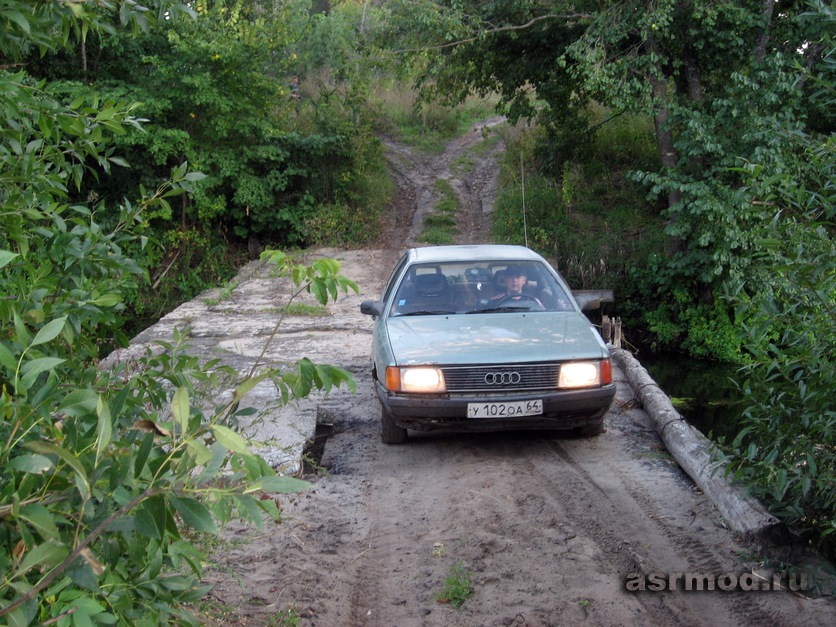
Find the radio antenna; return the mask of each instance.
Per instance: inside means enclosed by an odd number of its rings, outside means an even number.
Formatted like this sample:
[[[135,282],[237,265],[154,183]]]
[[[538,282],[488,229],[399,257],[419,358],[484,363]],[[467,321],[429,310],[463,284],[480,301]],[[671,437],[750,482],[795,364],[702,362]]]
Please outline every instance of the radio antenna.
[[[525,246],[528,247],[527,230],[527,217],[526,213],[525,192],[525,181],[523,159],[523,154],[520,150],[520,162],[521,178],[522,200],[523,223],[524,229],[524,236]]]

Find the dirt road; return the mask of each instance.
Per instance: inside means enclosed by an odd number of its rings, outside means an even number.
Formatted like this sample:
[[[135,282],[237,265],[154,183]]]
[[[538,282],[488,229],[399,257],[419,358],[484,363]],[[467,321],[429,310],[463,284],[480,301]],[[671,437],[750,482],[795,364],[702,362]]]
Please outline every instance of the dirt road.
[[[314,356],[353,370],[359,383],[356,395],[340,392],[316,401],[320,420],[334,425],[321,462],[327,471],[310,476],[311,490],[279,498],[285,516],[282,523],[267,522],[261,531],[233,525],[225,535],[227,542],[215,552],[206,582],[214,584],[212,613],[218,624],[235,625],[404,626],[481,625],[821,625],[833,623],[833,599],[792,591],[685,591],[682,579],[676,591],[628,591],[625,586],[655,572],[651,587],[667,587],[669,573],[704,573],[727,587],[732,575],[747,582],[772,583],[771,573],[726,529],[716,510],[671,460],[623,380],[603,434],[590,440],[550,434],[413,435],[406,446],[384,446],[379,439],[379,406],[372,391],[369,363],[362,350],[346,350],[346,342],[369,343],[371,323],[360,319],[350,333],[324,334]],[[491,120],[485,133],[477,130],[456,141],[442,155],[420,158],[393,142],[387,144],[401,192],[385,243],[373,251],[329,251],[343,261],[343,273],[359,282],[366,298],[376,297],[402,247],[415,241],[423,217],[432,207],[432,182],[446,177],[460,195],[461,242],[487,242],[499,141],[486,150],[474,149],[501,121]],[[342,307],[356,312],[358,298],[345,298],[332,306],[336,320]],[[457,593],[469,590],[473,593],[457,608]],[[468,154],[466,169],[454,167]],[[459,590],[444,590],[448,578]]]

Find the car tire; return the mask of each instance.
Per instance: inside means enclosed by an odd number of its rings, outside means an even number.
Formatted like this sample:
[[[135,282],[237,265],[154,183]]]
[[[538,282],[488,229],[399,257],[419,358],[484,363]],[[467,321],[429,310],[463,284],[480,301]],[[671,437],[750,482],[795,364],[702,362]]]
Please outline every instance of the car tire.
[[[605,432],[603,416],[598,422],[582,427],[578,427],[575,431],[576,434],[581,437],[592,437],[600,435]]]
[[[407,429],[399,426],[395,423],[394,418],[384,407],[381,411],[381,441],[385,444],[403,444],[407,439]]]

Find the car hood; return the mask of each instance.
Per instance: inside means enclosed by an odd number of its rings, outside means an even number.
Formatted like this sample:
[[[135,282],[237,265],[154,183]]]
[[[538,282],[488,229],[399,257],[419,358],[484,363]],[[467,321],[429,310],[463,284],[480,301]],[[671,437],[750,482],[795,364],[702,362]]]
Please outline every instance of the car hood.
[[[395,363],[402,365],[425,363],[458,364],[512,363],[601,358],[609,355],[608,351],[600,336],[584,315],[576,312],[537,312],[533,313],[506,313],[396,317],[388,318],[386,325]]]

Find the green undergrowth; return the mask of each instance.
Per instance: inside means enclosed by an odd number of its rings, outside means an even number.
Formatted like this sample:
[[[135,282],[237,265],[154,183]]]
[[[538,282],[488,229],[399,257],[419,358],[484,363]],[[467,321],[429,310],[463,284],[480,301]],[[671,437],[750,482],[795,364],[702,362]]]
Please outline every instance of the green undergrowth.
[[[422,151],[431,153],[442,151],[448,141],[465,133],[473,124],[495,115],[495,99],[470,98],[461,105],[454,107],[432,102],[423,102],[419,100],[417,92],[395,83],[383,81],[372,91],[369,104],[377,111],[377,129],[382,133],[393,137],[400,142],[408,144]]]
[[[440,603],[449,604],[456,609],[459,609],[474,593],[471,580],[471,575],[465,568],[462,562],[456,562],[451,568],[442,588],[436,595],[436,600]]]
[[[584,161],[563,161],[560,172],[544,170],[535,155],[539,137],[537,128],[518,128],[508,135],[500,182],[501,190],[496,201],[493,234],[497,242],[528,245],[550,259],[575,289],[615,289],[619,300],[630,294],[634,269],[645,265],[649,255],[665,251],[666,241],[658,208],[648,203],[645,189],[628,178],[628,169],[648,164],[654,158],[645,135],[651,130],[640,124],[630,133],[622,121],[603,126]]]

